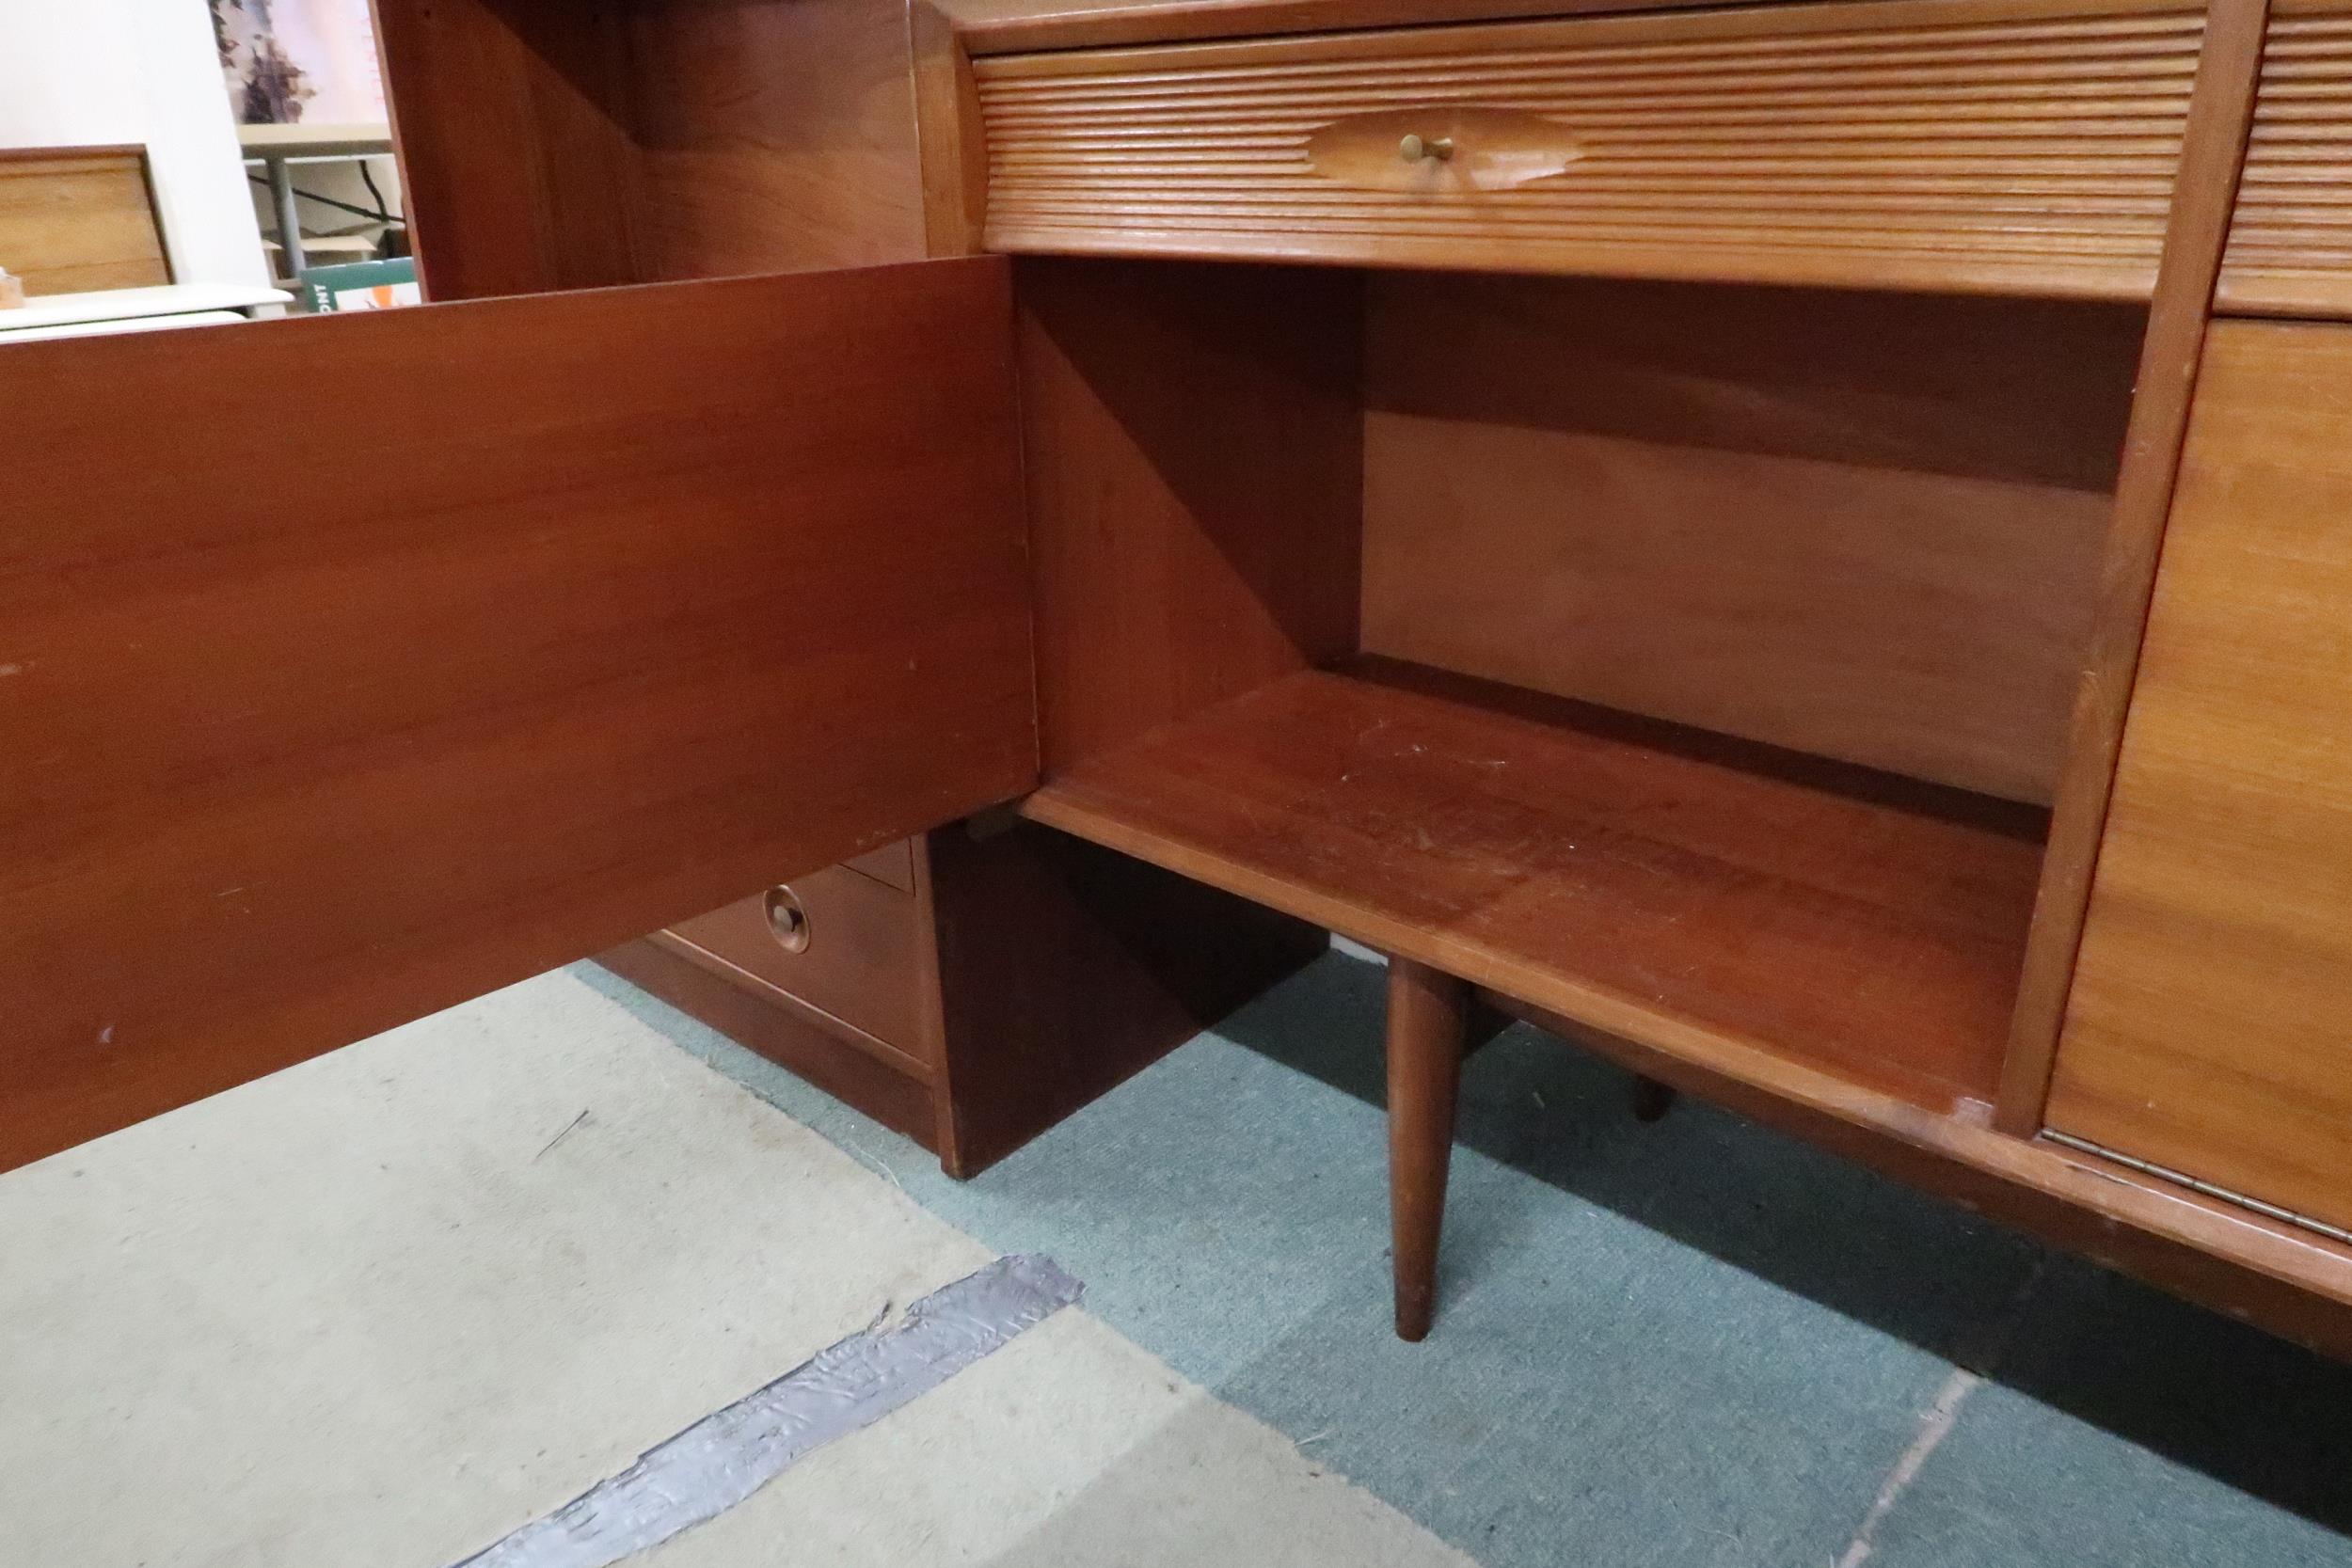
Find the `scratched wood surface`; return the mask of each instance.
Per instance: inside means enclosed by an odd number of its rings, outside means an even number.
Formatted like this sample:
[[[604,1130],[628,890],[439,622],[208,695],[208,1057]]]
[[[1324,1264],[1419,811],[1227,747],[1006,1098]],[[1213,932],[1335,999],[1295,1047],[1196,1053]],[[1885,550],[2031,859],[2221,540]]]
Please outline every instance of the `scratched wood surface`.
[[[2038,811],[1375,659],[1356,674],[1305,672],[1050,774],[1023,808],[1029,816],[1270,904],[1356,939],[1653,1045],[1703,1037],[1745,1041],[1938,1109],[1990,1094],[2006,1032],[2040,857]]]

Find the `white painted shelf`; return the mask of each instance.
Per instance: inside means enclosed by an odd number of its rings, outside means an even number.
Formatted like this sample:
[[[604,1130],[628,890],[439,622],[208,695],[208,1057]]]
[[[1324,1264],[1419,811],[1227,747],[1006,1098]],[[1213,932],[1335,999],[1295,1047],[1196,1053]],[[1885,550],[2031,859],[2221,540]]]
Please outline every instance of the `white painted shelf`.
[[[47,337],[68,335],[72,329],[96,329],[106,324],[139,322],[160,326],[202,324],[198,321],[174,321],[169,318],[198,317],[217,321],[222,313],[243,313],[292,304],[293,296],[283,291],[241,285],[183,284],[35,296],[22,308],[0,309],[0,341],[30,333]]]

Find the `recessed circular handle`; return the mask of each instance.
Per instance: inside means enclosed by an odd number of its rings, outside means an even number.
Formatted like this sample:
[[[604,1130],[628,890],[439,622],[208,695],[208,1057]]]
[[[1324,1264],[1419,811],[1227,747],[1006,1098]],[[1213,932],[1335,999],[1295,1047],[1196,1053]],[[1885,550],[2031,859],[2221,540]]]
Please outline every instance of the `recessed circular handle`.
[[[787,952],[796,953],[805,951],[810,942],[810,927],[806,912],[790,886],[781,884],[769,889],[763,902],[765,916],[772,936]]]
[[[1442,162],[1452,159],[1455,145],[1451,137],[1425,138],[1418,134],[1406,134],[1399,144],[1400,156],[1406,162],[1415,163],[1429,159]]]

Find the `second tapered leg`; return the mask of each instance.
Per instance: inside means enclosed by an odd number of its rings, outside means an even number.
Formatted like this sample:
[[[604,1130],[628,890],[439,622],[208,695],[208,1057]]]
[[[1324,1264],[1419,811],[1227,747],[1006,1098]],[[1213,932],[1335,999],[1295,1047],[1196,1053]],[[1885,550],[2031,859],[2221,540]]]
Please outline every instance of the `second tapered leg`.
[[[1470,990],[1464,981],[1406,958],[1391,958],[1388,971],[1387,1042],[1395,1328],[1401,1338],[1415,1342],[1426,1337],[1435,1313],[1437,1266]]]

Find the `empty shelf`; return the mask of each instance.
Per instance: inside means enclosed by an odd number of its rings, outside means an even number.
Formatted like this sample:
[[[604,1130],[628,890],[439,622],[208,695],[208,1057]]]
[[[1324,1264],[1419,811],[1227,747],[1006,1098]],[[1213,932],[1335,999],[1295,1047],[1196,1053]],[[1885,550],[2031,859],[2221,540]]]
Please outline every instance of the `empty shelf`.
[[[2047,823],[2042,811],[1406,666],[1370,661],[1353,673],[1296,673],[1054,776],[1023,808],[1034,819],[1293,913],[1383,950],[1425,961],[1598,1031],[1672,1053],[1756,1049],[1936,1111],[1992,1096],[2014,997]]]

